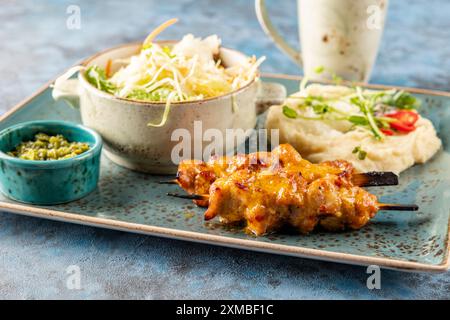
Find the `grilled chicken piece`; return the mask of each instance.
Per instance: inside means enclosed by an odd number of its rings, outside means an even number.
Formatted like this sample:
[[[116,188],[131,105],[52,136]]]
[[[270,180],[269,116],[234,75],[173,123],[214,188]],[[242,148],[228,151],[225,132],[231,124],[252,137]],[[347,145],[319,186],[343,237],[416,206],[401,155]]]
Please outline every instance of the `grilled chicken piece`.
[[[310,182],[297,172],[293,171],[279,171],[265,170],[254,172],[248,169],[244,169],[215,180],[210,189],[209,207],[205,214],[205,219],[209,220],[217,216],[225,223],[246,222],[248,231],[256,235],[261,235],[278,229],[287,223],[302,233],[310,233],[318,224],[327,230],[358,229],[365,225],[378,211],[377,198],[359,187],[353,186],[347,181],[336,175],[328,175]]]
[[[177,181],[181,187],[191,194],[208,194],[212,183],[217,179],[226,177],[240,170],[247,170],[254,173],[270,169],[275,173],[280,171],[298,173],[309,182],[325,177],[330,174],[339,176],[340,179],[349,180],[354,172],[352,165],[348,162],[341,160],[325,162],[321,164],[313,164],[302,158],[298,152],[289,144],[282,144],[276,148],[271,152],[259,152],[248,154],[242,154],[231,157],[213,157],[207,162],[195,160],[185,160],[180,163],[177,174]],[[208,206],[208,200],[193,200],[198,206]]]

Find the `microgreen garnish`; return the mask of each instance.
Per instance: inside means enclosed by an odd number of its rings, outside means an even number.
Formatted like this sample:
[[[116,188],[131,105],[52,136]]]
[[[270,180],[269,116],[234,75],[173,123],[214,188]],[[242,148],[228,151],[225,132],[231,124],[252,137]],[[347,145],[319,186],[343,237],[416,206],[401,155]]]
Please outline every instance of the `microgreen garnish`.
[[[328,112],[330,107],[326,104],[316,104],[312,106],[313,110],[316,114],[324,114]]]
[[[364,160],[366,158],[367,154],[367,152],[362,149],[361,146],[358,146],[353,149],[352,153],[357,155],[359,160]]]
[[[380,131],[378,126],[374,118],[374,105],[375,99],[372,97],[368,98],[368,99],[364,97],[361,87],[356,87],[356,94],[358,95],[350,99],[351,103],[359,107],[361,112],[367,117],[368,124],[374,135],[377,140],[381,140],[385,135]]]
[[[369,122],[366,117],[362,116],[354,115],[348,117],[348,121],[355,125],[367,126],[369,123]]]
[[[340,85],[342,83],[343,79],[334,72],[335,71],[329,70],[323,66],[317,66],[314,70],[315,73],[317,74],[321,74],[325,72],[327,72],[330,76],[332,80],[336,85]]]
[[[351,87],[355,92],[336,98],[327,98],[320,96],[305,95],[305,91],[308,80],[305,76],[300,84],[300,95],[290,96],[289,99],[294,99],[299,100],[299,104],[295,107],[301,110],[309,107],[318,117],[305,116],[288,106],[283,106],[283,114],[287,117],[293,119],[338,121],[342,120],[349,121],[353,126],[350,130],[358,127],[371,132],[377,140],[381,140],[385,138],[386,129],[391,130],[392,124],[396,120],[386,115],[401,109],[410,110],[420,108],[420,101],[409,93],[402,90],[395,89],[379,91],[364,90],[359,86],[355,85]],[[358,111],[350,111],[337,107],[335,102],[343,102],[357,107]],[[321,66],[315,69],[315,73],[321,73],[327,70]],[[341,78],[332,73],[335,82],[341,82]]]
[[[283,114],[287,117],[293,119],[297,118],[297,112],[293,109],[289,107],[286,105],[284,105],[283,108]]]

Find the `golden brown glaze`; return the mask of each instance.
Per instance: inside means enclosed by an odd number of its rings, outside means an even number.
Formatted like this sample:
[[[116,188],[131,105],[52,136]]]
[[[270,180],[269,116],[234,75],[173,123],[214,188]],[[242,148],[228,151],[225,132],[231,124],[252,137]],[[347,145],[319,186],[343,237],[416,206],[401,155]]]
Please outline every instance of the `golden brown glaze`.
[[[275,174],[267,171],[253,172],[246,170],[240,170],[227,177],[217,179],[212,185],[210,190],[209,207],[205,214],[205,219],[209,220],[217,216],[225,223],[246,222],[247,230],[258,236],[278,229],[285,224],[292,226],[302,233],[309,233],[318,225],[328,230],[359,229],[375,216],[378,209],[376,197],[370,194],[361,188],[342,183],[341,177],[333,175],[317,179],[310,183],[298,173],[279,171]]]
[[[352,165],[348,162],[341,160],[326,162],[319,164],[313,164],[302,158],[298,152],[289,144],[282,144],[276,148],[271,152],[260,152],[248,154],[241,154],[231,157],[212,157],[209,161],[205,162],[197,160],[185,160],[180,163],[177,174],[177,179],[180,186],[190,194],[207,194],[211,185],[216,179],[228,176],[236,171],[245,169],[254,172],[270,169],[275,172],[280,170],[299,173],[308,181],[312,181],[330,174],[335,174],[340,176],[344,179],[350,179],[354,171]],[[196,204],[207,206],[207,202],[196,200]]]
[[[281,145],[271,153],[257,153],[225,158],[214,158],[207,162],[195,161],[185,161],[179,165],[178,182],[188,193],[209,194],[209,200],[195,200],[199,206],[209,206],[205,214],[206,221],[218,216],[223,223],[246,222],[247,230],[258,236],[278,229],[284,225],[290,225],[302,233],[309,233],[318,225],[328,230],[358,229],[365,225],[378,211],[377,198],[363,189],[353,185],[350,179],[354,169],[348,162],[339,160],[315,165],[305,160],[289,145]]]

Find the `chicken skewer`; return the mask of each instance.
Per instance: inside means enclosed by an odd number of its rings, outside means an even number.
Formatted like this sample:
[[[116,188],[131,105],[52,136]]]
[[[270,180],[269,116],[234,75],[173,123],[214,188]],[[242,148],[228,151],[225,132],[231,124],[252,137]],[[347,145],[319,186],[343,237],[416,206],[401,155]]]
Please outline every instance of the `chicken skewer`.
[[[217,158],[207,163],[198,161],[186,161],[181,163],[179,167],[177,183],[192,195],[180,197],[192,198],[199,206],[209,206],[204,215],[206,221],[218,216],[223,223],[246,222],[247,230],[256,235],[261,235],[278,229],[285,224],[295,228],[301,233],[309,233],[318,226],[328,230],[358,229],[364,226],[380,210],[417,210],[417,206],[405,205],[380,204],[375,196],[355,185],[353,167],[347,161],[333,161],[315,165],[305,160],[289,145],[281,145],[270,153],[263,152],[246,155],[240,155],[230,158]]]
[[[195,160],[186,160],[180,163],[177,175],[177,179],[160,183],[169,184],[177,184],[191,194],[205,194],[209,192],[210,187],[216,179],[226,177],[239,170],[249,170],[253,172],[258,172],[269,169],[275,172],[283,171],[299,173],[310,182],[322,177],[329,175],[337,175],[344,180],[350,180],[353,185],[362,186],[371,186],[394,185],[398,185],[398,176],[390,172],[355,173],[353,167],[349,162],[341,160],[324,162],[320,164],[313,164],[303,159],[297,151],[291,146],[287,144],[282,144],[276,148],[271,152],[260,152],[243,155],[242,154],[232,157],[213,157],[207,162]],[[208,200],[195,200],[194,202],[200,206],[208,206]]]
[[[271,175],[264,173],[251,173],[241,170],[227,177],[218,179],[211,185],[210,195],[192,195],[182,196],[174,194],[169,195],[201,201],[208,201],[209,206],[205,213],[205,221],[218,217],[224,223],[246,222],[247,230],[258,236],[278,229],[285,225],[292,226],[301,233],[305,234],[311,232],[318,226],[331,231],[336,231],[346,229],[360,229],[372,219],[379,210],[418,210],[417,206],[411,205],[379,204],[376,197],[359,187],[342,183],[337,176],[328,176],[309,183],[298,174],[279,174]]]

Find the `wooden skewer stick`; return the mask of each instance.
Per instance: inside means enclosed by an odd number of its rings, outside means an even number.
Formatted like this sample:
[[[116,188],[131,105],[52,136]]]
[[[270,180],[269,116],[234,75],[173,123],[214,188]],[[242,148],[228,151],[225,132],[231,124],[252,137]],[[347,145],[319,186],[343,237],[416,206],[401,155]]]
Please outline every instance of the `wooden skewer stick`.
[[[189,194],[181,195],[183,194],[173,193],[169,193],[171,192],[167,193],[168,196],[180,198],[184,199],[199,200],[207,200],[209,199],[209,195],[205,195]]]
[[[395,204],[379,203],[378,205],[380,209],[380,210],[393,211],[416,211],[419,209],[418,205],[414,204]]]
[[[172,185],[177,184],[178,186],[178,181],[175,179],[172,180],[162,181],[157,182],[160,184],[168,184]]]
[[[398,185],[398,176],[392,172],[367,172],[365,173],[361,173],[353,174],[351,178],[353,184],[361,187],[380,186],[387,186]]]
[[[416,211],[420,208],[415,204],[397,204],[379,203],[378,205],[380,210],[391,211]],[[209,200],[209,195],[187,194],[183,195],[175,193],[167,193],[167,195],[174,197],[185,199],[198,200]]]
[[[387,186],[398,185],[398,176],[392,172],[369,172],[365,173],[361,173],[353,174],[351,178],[353,184],[357,186],[363,187],[378,186]],[[178,184],[178,181],[175,179],[171,180],[165,181],[160,181],[159,184]]]

